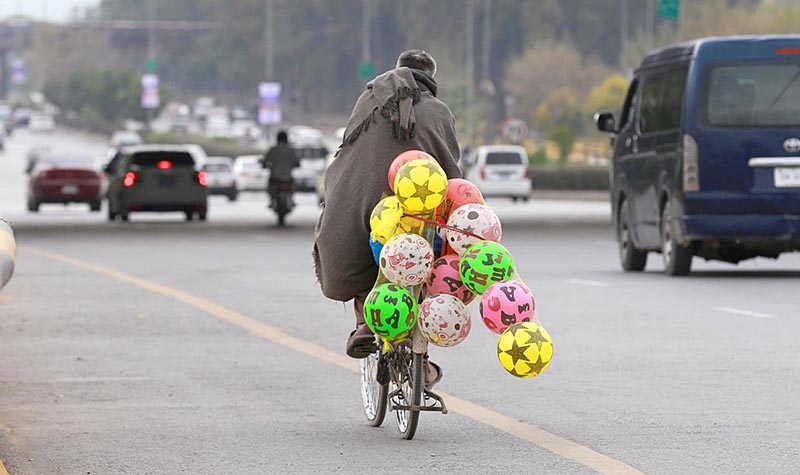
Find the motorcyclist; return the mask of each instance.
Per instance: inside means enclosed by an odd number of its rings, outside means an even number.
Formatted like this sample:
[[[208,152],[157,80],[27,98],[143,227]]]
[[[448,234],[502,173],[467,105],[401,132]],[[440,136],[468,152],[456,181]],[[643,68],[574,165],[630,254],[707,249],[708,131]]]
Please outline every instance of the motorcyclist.
[[[299,159],[293,149],[289,147],[287,133],[281,130],[277,134],[277,141],[276,145],[269,149],[262,160],[262,166],[270,170],[270,175],[267,186],[267,190],[271,200],[270,207],[275,206],[275,193],[279,184],[286,183],[293,183],[292,170],[300,166]]]

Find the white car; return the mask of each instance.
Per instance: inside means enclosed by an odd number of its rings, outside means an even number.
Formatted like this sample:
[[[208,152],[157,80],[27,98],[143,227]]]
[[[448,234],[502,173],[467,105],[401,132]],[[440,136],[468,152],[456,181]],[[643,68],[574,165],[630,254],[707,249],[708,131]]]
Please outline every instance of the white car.
[[[485,197],[511,197],[515,202],[519,199],[527,201],[531,192],[532,184],[529,169],[529,161],[524,147],[513,145],[487,145],[476,149],[462,161],[462,168],[466,179],[476,184]]]
[[[244,155],[236,158],[233,167],[237,189],[240,191],[266,191],[267,183],[269,176],[269,171],[262,166],[262,156],[258,155]]]
[[[141,136],[137,133],[132,131],[127,131],[123,130],[121,131],[117,131],[112,134],[110,141],[110,147],[115,148],[119,148],[129,146],[139,145],[143,144],[143,140]]]
[[[53,116],[49,114],[35,112],[31,114],[29,121],[28,127],[30,131],[37,132],[52,132],[55,128],[55,122]]]
[[[209,194],[214,195],[223,195],[228,197],[229,201],[236,201],[238,194],[236,179],[233,169],[234,163],[231,158],[222,156],[212,156],[206,158],[202,169],[206,172],[208,179],[208,186]]]

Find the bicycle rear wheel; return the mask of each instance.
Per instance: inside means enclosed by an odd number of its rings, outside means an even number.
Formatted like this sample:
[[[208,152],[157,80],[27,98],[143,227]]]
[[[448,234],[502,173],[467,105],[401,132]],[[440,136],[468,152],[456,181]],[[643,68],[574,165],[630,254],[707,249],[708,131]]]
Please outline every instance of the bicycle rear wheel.
[[[424,377],[423,356],[412,352],[410,347],[406,346],[395,351],[394,366],[392,373],[392,406],[396,413],[396,420],[398,429],[404,439],[411,440],[414,436],[417,428],[420,412],[417,408],[422,404],[424,389]]]
[[[379,427],[384,420],[388,402],[388,384],[382,384],[378,382],[379,365],[382,363],[380,353],[373,353],[367,357],[359,360],[359,364],[361,379],[361,392],[364,410],[369,425],[375,427]]]

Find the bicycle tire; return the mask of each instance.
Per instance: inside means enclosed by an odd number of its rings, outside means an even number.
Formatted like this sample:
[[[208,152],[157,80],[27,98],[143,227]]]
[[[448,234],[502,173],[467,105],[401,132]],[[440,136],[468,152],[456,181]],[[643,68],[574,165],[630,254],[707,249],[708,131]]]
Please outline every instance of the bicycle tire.
[[[388,401],[388,384],[381,384],[377,381],[377,377],[379,369],[380,359],[379,353],[375,353],[365,358],[359,360],[359,366],[361,378],[361,392],[364,411],[369,425],[373,427],[378,427],[384,422]]]
[[[402,358],[404,368],[399,368],[406,376],[411,384],[407,384],[408,391],[403,391],[403,404],[413,406],[421,406],[424,392],[424,375],[423,358],[421,354],[411,353],[411,358]],[[420,414],[419,410],[407,409],[409,410],[396,410],[396,415],[397,425],[403,439],[410,440],[414,438],[418,424]]]

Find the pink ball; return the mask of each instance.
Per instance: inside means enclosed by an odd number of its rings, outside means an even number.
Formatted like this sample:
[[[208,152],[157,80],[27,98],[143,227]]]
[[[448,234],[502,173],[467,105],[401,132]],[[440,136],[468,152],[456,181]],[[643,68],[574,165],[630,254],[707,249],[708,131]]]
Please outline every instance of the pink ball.
[[[462,281],[459,272],[459,267],[460,259],[458,255],[451,254],[442,257],[434,261],[431,273],[426,283],[426,291],[428,295],[434,295],[441,294],[454,296],[460,300],[466,305],[473,301],[476,296],[468,290]]]
[[[511,281],[499,282],[491,285],[481,297],[480,306],[480,312],[482,320],[488,329],[497,334],[502,334],[506,329],[515,324],[532,320],[535,310],[535,301],[531,292],[525,284],[519,281]]]

